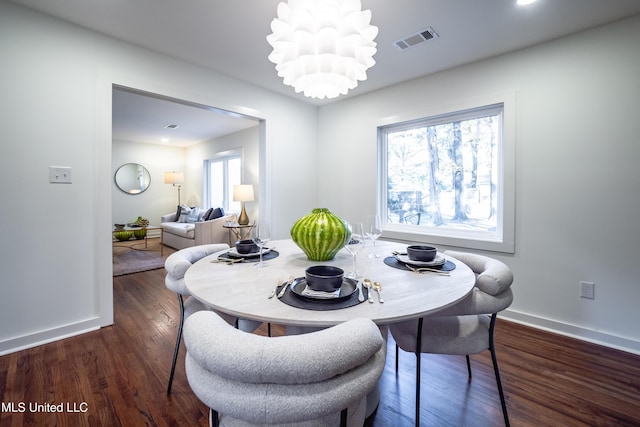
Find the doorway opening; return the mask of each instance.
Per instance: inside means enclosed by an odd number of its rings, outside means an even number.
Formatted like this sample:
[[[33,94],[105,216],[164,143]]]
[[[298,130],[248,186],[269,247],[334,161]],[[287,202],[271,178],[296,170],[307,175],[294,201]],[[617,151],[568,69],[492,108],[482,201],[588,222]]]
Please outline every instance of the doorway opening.
[[[183,172],[185,182],[180,185],[182,204],[202,207],[208,198],[204,196],[204,161],[217,152],[232,150],[243,153],[243,178],[246,182],[257,186],[261,175],[260,171],[264,156],[264,120],[259,118],[190,101],[114,84],[112,90],[111,155],[111,215],[113,224],[129,224],[141,218],[148,220],[149,225],[159,227],[162,216],[176,211],[178,196],[175,186],[165,184],[164,176],[166,172]],[[149,183],[144,192],[123,192],[115,184],[115,174],[122,164],[140,164],[149,174]],[[149,246],[147,241],[138,243],[133,236],[120,246],[143,246],[152,262],[140,264],[140,269],[130,268],[127,274],[163,267],[165,258],[172,250],[161,251],[159,244],[159,230],[150,230],[149,240],[158,238],[156,246]],[[112,244],[111,257],[114,263],[121,249],[116,250]],[[144,254],[125,249],[133,253],[134,260]]]

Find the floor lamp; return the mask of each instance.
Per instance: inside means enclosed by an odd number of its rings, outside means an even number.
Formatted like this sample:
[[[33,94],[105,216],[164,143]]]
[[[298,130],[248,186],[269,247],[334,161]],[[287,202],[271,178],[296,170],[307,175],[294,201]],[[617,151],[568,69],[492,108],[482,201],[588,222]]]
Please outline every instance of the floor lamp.
[[[180,195],[181,184],[185,183],[184,182],[184,172],[179,172],[174,171],[170,172],[165,172],[164,179],[164,184],[171,184],[178,189],[178,206],[182,205],[181,204]]]
[[[245,202],[254,200],[254,194],[252,185],[235,185],[233,189],[233,201],[240,201],[242,206],[240,216],[238,220],[239,225],[249,225],[249,219],[245,209]]]

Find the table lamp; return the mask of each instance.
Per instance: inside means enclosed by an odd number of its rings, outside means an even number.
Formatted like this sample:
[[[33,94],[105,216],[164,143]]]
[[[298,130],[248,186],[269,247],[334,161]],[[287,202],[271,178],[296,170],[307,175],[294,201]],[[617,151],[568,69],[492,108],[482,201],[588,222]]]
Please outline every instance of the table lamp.
[[[172,184],[173,186],[178,188],[178,207],[181,203],[180,198],[180,192],[181,186],[184,182],[184,172],[179,172],[173,171],[171,172],[165,172],[164,179],[164,184]]]
[[[245,202],[250,201],[254,201],[254,194],[252,185],[235,185],[233,191],[233,201],[240,201],[242,207],[240,216],[238,220],[238,225],[249,225],[249,218],[246,212],[245,207]]]

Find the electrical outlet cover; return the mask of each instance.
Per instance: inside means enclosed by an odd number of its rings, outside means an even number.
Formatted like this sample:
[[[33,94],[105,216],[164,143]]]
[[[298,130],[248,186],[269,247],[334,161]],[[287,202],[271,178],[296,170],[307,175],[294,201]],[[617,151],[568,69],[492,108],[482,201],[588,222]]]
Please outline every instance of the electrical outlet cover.
[[[580,281],[580,294],[581,298],[594,299],[595,284],[591,282]]]

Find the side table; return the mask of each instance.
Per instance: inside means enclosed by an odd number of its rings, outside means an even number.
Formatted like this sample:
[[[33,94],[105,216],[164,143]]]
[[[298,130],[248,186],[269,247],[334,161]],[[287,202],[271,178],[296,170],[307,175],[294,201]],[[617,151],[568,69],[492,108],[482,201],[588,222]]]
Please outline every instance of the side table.
[[[236,222],[228,222],[223,225],[223,227],[229,229],[229,237],[230,245],[233,246],[234,242],[238,240],[242,240],[246,239],[249,235],[252,229],[254,228],[255,224],[240,225]],[[232,232],[236,239],[232,239]]]

